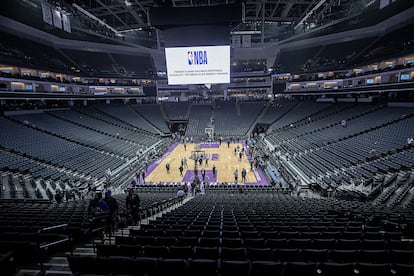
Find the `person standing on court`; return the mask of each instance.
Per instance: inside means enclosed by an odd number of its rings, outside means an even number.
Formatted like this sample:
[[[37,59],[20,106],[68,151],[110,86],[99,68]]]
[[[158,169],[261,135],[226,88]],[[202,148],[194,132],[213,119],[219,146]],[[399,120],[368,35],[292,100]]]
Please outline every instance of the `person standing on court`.
[[[182,164],[179,168],[180,174],[180,176],[183,176],[183,168]]]
[[[242,182],[245,183],[246,182],[246,178],[247,172],[245,168],[243,168],[241,174],[242,178]]]
[[[236,169],[233,174],[234,174],[234,177],[235,183],[238,183],[238,169]]]
[[[170,170],[170,165],[168,162],[166,165],[166,170],[168,174]]]
[[[203,181],[205,181],[206,170],[203,168],[201,173]]]
[[[214,178],[216,175],[216,167],[217,166],[213,165],[212,171]]]

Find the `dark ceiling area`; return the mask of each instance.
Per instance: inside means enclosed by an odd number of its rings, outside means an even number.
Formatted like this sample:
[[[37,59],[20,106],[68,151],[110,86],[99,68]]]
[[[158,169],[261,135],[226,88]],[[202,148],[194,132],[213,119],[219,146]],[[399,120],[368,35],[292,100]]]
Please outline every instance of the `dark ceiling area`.
[[[188,14],[192,12],[191,8],[209,8],[226,7],[230,10],[237,11],[238,15],[233,13],[227,20],[233,20],[239,16],[239,21],[250,22],[262,21],[271,22],[297,22],[319,1],[311,0],[264,0],[260,1],[248,0],[148,0],[66,0],[67,3],[71,4],[75,3],[114,28],[118,30],[124,30],[130,28],[147,27],[160,22],[152,22],[151,12],[160,10],[171,11],[170,15],[173,20],[169,22],[163,22],[163,24],[176,24],[181,21],[183,22],[192,19],[189,17],[180,17],[176,21],[177,15],[180,15],[184,8],[188,8]],[[207,18],[206,14],[193,18],[203,21]],[[334,0],[339,5],[343,2],[349,2],[346,0]],[[210,19],[219,18],[221,15],[217,13]],[[167,16],[164,20],[168,20]]]

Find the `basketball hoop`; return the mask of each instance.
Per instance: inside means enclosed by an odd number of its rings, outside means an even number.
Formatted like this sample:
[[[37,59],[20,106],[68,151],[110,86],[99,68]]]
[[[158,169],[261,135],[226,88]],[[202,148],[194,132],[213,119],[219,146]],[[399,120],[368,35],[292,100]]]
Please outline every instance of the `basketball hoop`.
[[[205,132],[211,140],[212,139],[214,138],[214,128],[208,127],[206,129],[205,127]]]

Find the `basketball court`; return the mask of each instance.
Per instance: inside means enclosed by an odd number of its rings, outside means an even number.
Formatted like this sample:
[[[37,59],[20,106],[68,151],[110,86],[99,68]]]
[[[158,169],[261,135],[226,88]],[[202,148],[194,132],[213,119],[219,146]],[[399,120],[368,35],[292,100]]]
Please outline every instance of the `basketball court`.
[[[229,147],[227,143],[218,144],[220,142],[206,142],[198,144],[186,144],[186,148],[182,143],[175,142],[160,159],[150,165],[147,172],[146,183],[163,182],[192,182],[194,179],[194,171],[195,165],[194,156],[198,157],[201,156],[208,159],[208,164],[203,160],[202,164],[198,163],[197,166],[199,180],[204,181],[200,170],[205,169],[206,172],[204,182],[211,183],[234,183],[234,171],[238,169],[238,184],[255,185],[269,185],[269,183],[260,167],[253,171],[251,169],[249,152],[244,143],[231,143]],[[187,160],[187,167],[184,166],[183,174],[181,177],[179,168],[181,165],[181,160],[185,157]],[[238,146],[240,150],[245,147],[245,152],[240,160],[239,154],[234,153]],[[242,182],[241,172],[243,168],[247,171],[246,182]],[[167,173],[166,164],[169,163],[170,167],[169,173]],[[213,174],[213,166],[216,166],[216,175]]]

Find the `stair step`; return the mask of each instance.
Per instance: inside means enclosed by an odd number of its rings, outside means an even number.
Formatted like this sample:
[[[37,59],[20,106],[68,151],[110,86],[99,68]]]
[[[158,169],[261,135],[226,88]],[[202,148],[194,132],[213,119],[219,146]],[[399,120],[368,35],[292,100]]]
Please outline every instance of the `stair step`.
[[[50,261],[48,262],[51,264],[64,264],[68,265],[68,262],[66,257],[52,257]]]
[[[42,264],[45,266],[52,267],[57,267],[68,268],[69,266],[70,265],[66,262],[67,263],[55,263],[50,262]]]

